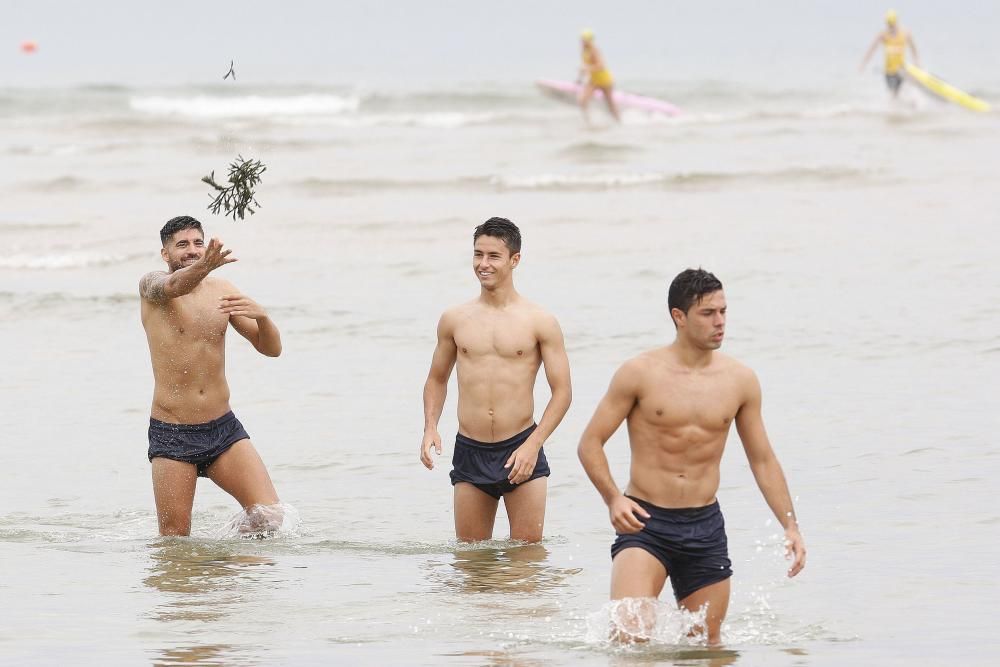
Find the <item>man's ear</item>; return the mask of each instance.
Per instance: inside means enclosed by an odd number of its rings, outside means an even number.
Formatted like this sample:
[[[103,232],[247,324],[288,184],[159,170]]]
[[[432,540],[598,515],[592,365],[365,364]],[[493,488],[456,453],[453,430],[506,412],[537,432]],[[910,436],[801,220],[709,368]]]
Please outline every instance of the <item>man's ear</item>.
[[[511,258],[512,264],[512,268],[516,267],[517,266],[519,262],[521,257],[521,252],[516,252],[518,253],[513,254]]]
[[[169,261],[169,257],[165,246],[161,248],[161,256],[164,261]]]
[[[678,327],[683,324],[686,318],[686,314],[681,309],[677,308],[672,308],[670,311],[670,315],[676,327]]]

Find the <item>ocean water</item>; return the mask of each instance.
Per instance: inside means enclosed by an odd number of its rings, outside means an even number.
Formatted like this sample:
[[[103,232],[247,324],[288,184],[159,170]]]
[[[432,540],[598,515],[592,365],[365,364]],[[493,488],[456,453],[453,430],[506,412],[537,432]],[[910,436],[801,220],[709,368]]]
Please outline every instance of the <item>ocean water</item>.
[[[1000,271],[997,266],[1000,123],[996,114],[974,115],[907,90],[901,103],[890,105],[876,76],[807,85],[697,78],[629,79],[629,90],[669,99],[686,111],[674,120],[627,112],[620,127],[594,109],[595,126],[585,127],[577,110],[543,97],[529,81],[435,86],[336,84],[79,85],[0,89],[0,445],[5,466],[0,495],[0,661],[9,664],[303,665],[322,664],[505,665],[882,665],[993,664],[998,647],[993,631],[1000,515],[993,497],[999,473]],[[575,458],[576,441],[619,363],[673,337],[665,305],[668,281],[688,266],[705,266],[725,282],[730,309],[726,350],[756,369],[763,385],[768,431],[789,478],[810,556],[801,576],[787,580],[778,530],[751,477],[735,434],[725,455],[719,498],[727,519],[735,575],[724,649],[709,650],[684,637],[690,622],[663,604],[649,645],[624,649],[605,643],[611,529],[605,509]],[[492,215],[508,216],[523,228],[523,259],[514,277],[520,292],[555,312],[564,330],[573,371],[575,403],[546,447],[552,470],[545,542],[531,546],[509,543],[502,508],[494,542],[455,544],[447,460],[428,473],[417,460],[422,424],[421,393],[440,311],[479,290],[469,263],[472,228]],[[221,271],[268,309],[283,333],[284,355],[268,360],[231,335],[228,370],[234,404],[297,521],[274,540],[242,541],[225,529],[238,507],[208,481],[200,481],[190,539],[157,538],[145,437],[152,384],[136,289],[139,276],[160,266],[157,231],[166,218],[195,214],[240,260]],[[202,176],[225,167],[238,154],[266,162],[258,213],[240,222],[210,215]],[[619,485],[627,480],[627,443],[623,428],[606,447]],[[440,425],[449,457],[454,426],[454,385]],[[985,75],[966,87],[999,102],[1000,89]]]

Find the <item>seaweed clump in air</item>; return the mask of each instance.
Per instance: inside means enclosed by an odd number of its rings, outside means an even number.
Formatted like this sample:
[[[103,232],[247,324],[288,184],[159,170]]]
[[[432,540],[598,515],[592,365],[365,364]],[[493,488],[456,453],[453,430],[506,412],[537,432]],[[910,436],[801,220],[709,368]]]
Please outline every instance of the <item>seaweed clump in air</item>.
[[[258,160],[245,159],[240,155],[229,167],[228,184],[219,184],[215,179],[214,169],[209,176],[202,177],[202,181],[214,188],[215,194],[209,193],[209,197],[214,198],[208,208],[212,213],[218,215],[221,210],[225,210],[225,215],[232,215],[233,219],[243,220],[248,211],[252,216],[261,207],[255,196],[255,188],[261,181],[261,176],[266,170],[266,166]]]

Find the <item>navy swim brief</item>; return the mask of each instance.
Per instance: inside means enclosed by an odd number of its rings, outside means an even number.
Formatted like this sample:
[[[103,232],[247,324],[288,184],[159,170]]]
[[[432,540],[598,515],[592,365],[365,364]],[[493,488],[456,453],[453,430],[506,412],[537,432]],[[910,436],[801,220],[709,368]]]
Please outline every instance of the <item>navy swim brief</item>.
[[[503,466],[516,449],[523,444],[536,428],[534,424],[522,432],[506,440],[495,443],[484,443],[470,439],[459,433],[456,437],[456,441],[452,459],[453,467],[450,476],[453,486],[459,482],[468,482],[497,499],[518,487],[507,479],[511,470]],[[544,451],[541,447],[532,476],[527,481],[551,475]]]
[[[216,459],[238,441],[250,438],[243,426],[231,410],[226,414],[210,422],[199,424],[176,424],[164,422],[151,418],[148,433],[149,444],[148,457],[151,462],[153,458],[159,457],[195,464],[198,476],[207,477],[206,470]]]
[[[703,507],[670,509],[658,507],[638,498],[627,496],[646,509],[651,518],[639,520],[645,522],[644,528],[637,533],[618,535],[611,548],[612,560],[621,551],[628,548],[641,548],[656,557],[665,567],[674,592],[675,599],[679,601],[700,589],[731,577],[732,572],[724,521],[718,501]]]

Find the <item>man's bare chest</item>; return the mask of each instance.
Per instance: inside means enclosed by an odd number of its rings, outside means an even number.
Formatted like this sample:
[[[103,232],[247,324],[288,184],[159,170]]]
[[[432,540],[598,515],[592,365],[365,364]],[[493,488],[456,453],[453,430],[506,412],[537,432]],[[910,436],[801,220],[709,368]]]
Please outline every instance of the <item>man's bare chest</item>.
[[[637,412],[649,423],[666,428],[694,426],[710,431],[725,430],[731,425],[741,405],[740,391],[736,382],[724,377],[674,376],[648,377],[642,387],[637,404]]]
[[[169,335],[193,341],[217,341],[223,339],[229,325],[229,316],[219,310],[217,299],[208,298],[188,299],[173,299],[161,308],[161,324]]]
[[[537,358],[538,341],[530,325],[514,320],[497,319],[482,322],[468,321],[457,328],[454,334],[454,338],[459,358],[473,359],[477,358],[496,357],[514,360],[527,360]]]

